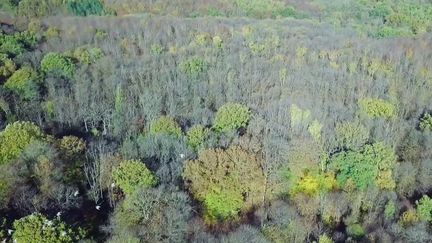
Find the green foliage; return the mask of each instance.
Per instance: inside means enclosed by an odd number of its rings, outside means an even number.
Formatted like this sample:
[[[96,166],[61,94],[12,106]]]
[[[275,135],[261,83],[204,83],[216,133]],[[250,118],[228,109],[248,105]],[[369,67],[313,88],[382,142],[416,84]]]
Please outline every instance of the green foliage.
[[[64,243],[71,242],[76,242],[83,239],[84,235],[82,231],[78,231],[74,230],[69,226],[57,219],[49,220],[45,217],[39,213],[35,213],[15,221],[13,224],[14,230],[12,237],[14,241],[19,242],[37,243],[42,242]]]
[[[23,67],[18,70],[8,79],[4,85],[4,87],[15,92],[19,95],[24,99],[31,99],[35,98],[38,94],[37,79],[37,73],[30,67]]]
[[[330,237],[325,234],[321,235],[320,236],[318,242],[319,243],[333,243],[333,241]]]
[[[207,63],[203,60],[200,58],[196,57],[194,58],[193,58],[185,60],[182,62],[180,64],[181,71],[188,75],[189,77],[194,78],[195,78],[202,73],[207,69]]]
[[[244,12],[246,16],[261,18],[270,17],[280,16],[285,17],[293,17],[298,16],[294,8],[290,6],[285,6],[284,1],[274,0],[253,0],[249,1],[245,0],[235,0],[234,3],[239,10]]]
[[[333,173],[326,173],[322,174],[307,174],[300,177],[294,184],[290,189],[289,195],[294,196],[298,193],[302,193],[309,196],[314,196],[320,193],[325,193],[334,189],[337,188],[337,183],[335,177]]]
[[[243,205],[243,199],[241,195],[237,193],[233,192],[228,192],[224,190],[220,191],[221,190],[216,190],[208,193],[204,198],[205,212],[206,219],[210,222],[214,222],[218,220],[231,219],[235,218],[238,214]]]
[[[3,131],[0,132],[0,144],[3,146],[0,146],[0,164],[4,164],[18,157],[23,150],[31,143],[39,140],[43,140],[45,136],[39,127],[34,124],[30,122],[23,122],[19,121],[8,125],[6,127]]]
[[[321,141],[321,131],[323,126],[319,121],[315,120],[309,125],[308,130],[313,139],[317,142]]]
[[[384,215],[387,220],[390,220],[394,218],[395,216],[396,210],[396,206],[394,202],[393,201],[389,201],[385,206],[384,211]]]
[[[369,137],[369,132],[364,126],[357,122],[345,122],[336,124],[335,135],[336,141],[339,147],[344,147],[348,149],[355,150],[359,149],[362,146],[368,141]]]
[[[403,213],[399,219],[399,224],[403,226],[404,227],[411,226],[415,224],[419,221],[419,218],[415,210],[413,209],[409,209]]]
[[[57,75],[64,76],[70,78],[74,75],[75,70],[75,66],[71,60],[63,55],[58,53],[50,52],[44,56],[41,62],[41,70],[46,73],[52,73]]]
[[[203,126],[201,125],[195,125],[189,129],[186,134],[187,140],[187,144],[191,147],[196,150],[201,147],[207,138],[209,134],[209,130]]]
[[[103,5],[100,1],[101,0],[67,0],[66,3],[66,7],[69,13],[70,13],[77,16],[82,16],[97,15],[101,16],[106,14]]]
[[[83,46],[67,53],[65,53],[65,55],[76,59],[77,60],[81,63],[86,64],[90,64],[94,63],[98,60],[104,56],[104,55],[103,51],[99,48],[95,47],[91,48],[84,46]]]
[[[59,143],[59,146],[62,151],[66,154],[70,156],[81,154],[85,151],[86,147],[86,145],[83,139],[80,138],[75,136],[66,136],[62,137]]]
[[[2,78],[7,78],[14,73],[16,69],[16,65],[15,64],[12,60],[8,58],[6,54],[0,54],[0,80],[4,79]]]
[[[151,172],[145,165],[145,164],[140,161],[136,160],[127,160],[121,162],[119,166],[113,169],[112,176],[115,184],[120,188],[121,188],[124,193],[128,195],[137,189],[141,187],[151,187],[157,184],[157,180]]]
[[[430,114],[426,113],[420,120],[419,128],[423,131],[432,131],[432,116]]]
[[[365,234],[365,230],[363,228],[360,224],[350,224],[352,225],[348,225],[347,230],[348,235],[349,235],[357,239],[358,239],[362,238]]]
[[[187,161],[184,168],[183,177],[189,189],[196,199],[204,203],[206,210],[206,218],[212,223],[216,220],[226,219],[225,217],[231,218],[241,211],[245,211],[262,202],[265,189],[265,180],[263,172],[261,168],[261,161],[257,155],[246,151],[238,147],[230,147],[226,150],[216,149],[203,150],[200,152],[197,160]]]
[[[251,117],[251,113],[250,109],[246,106],[241,104],[235,103],[226,103],[219,108],[216,115],[215,119],[213,123],[213,128],[218,132],[225,132],[241,128],[246,127]]]
[[[417,206],[417,214],[420,220],[432,223],[432,200],[429,196],[425,195],[420,199],[420,200],[416,202]]]
[[[173,117],[169,116],[162,116],[157,119],[151,122],[150,127],[150,134],[154,135],[159,134],[163,134],[172,136],[176,137],[180,137],[182,134],[181,128],[180,127]]]
[[[391,172],[396,161],[396,157],[393,150],[381,143],[375,143],[371,145],[367,145],[360,151],[352,151],[337,153],[331,160],[331,165],[337,172],[337,180],[343,186],[348,180],[352,180],[358,189],[364,189],[371,184],[375,184],[383,189],[393,189],[395,185],[391,175]]]
[[[300,109],[297,105],[293,104],[292,104],[290,108],[290,113],[291,125],[292,127],[296,127],[307,124],[309,123],[311,118],[311,114],[310,110],[304,110]]]
[[[15,36],[11,35],[4,34],[0,32],[0,53],[3,53],[11,56],[15,56],[21,54],[24,50],[24,46]]]
[[[164,49],[162,45],[158,44],[152,44],[150,48],[151,53],[155,55],[159,55],[163,53],[164,51]]]
[[[379,117],[386,118],[393,118],[396,114],[396,109],[394,105],[387,101],[381,99],[375,98],[364,98],[359,100],[359,106],[361,111],[371,118],[375,118]]]

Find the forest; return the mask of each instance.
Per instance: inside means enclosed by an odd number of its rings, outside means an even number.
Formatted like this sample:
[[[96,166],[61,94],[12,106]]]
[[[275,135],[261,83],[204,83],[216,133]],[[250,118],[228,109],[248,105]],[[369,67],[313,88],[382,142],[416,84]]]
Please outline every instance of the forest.
[[[163,242],[230,243],[330,243],[345,242],[432,243],[432,0],[66,0],[0,0],[0,241],[5,242],[30,243],[108,242],[113,243]]]

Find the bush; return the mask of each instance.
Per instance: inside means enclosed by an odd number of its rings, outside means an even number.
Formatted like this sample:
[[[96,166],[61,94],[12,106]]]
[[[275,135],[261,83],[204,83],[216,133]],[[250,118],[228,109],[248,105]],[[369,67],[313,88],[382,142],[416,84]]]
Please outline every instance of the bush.
[[[367,142],[369,138],[369,132],[364,126],[357,122],[345,122],[341,123],[337,123],[335,131],[336,141],[339,147],[353,150],[357,150]]]
[[[415,210],[414,209],[410,209],[406,211],[400,216],[399,223],[404,227],[411,226],[418,222],[419,220],[418,216]]]
[[[355,152],[357,151],[342,152],[335,155],[331,160],[330,166],[336,170],[337,174],[337,180],[343,186],[348,180],[352,180],[358,189],[365,189],[369,184],[374,184],[383,189],[393,189],[395,185],[392,176],[392,170],[396,161],[396,157],[393,150],[389,147],[381,143],[375,143],[371,145],[366,145],[361,151]]]
[[[393,201],[389,201],[385,206],[384,211],[384,215],[387,220],[392,220],[394,218],[396,211],[396,206],[394,202]]]
[[[241,104],[235,103],[226,103],[218,109],[215,119],[213,123],[213,128],[218,132],[227,132],[232,130],[241,128],[246,127],[251,117],[251,112],[247,106]]]
[[[24,99],[32,99],[38,96],[37,77],[37,73],[30,67],[23,67],[18,70],[8,79],[4,85],[4,87],[15,92],[19,95]]]
[[[212,224],[215,220],[226,219],[225,217],[232,217],[241,211],[245,211],[249,209],[254,205],[258,205],[262,202],[265,190],[265,180],[263,172],[261,168],[261,161],[257,155],[246,151],[238,147],[230,147],[226,150],[216,149],[210,149],[201,151],[197,159],[193,160],[187,161],[184,168],[183,177],[187,186],[196,199],[204,203],[206,210],[206,217]],[[238,200],[241,199],[241,204]]]
[[[181,129],[177,122],[170,116],[162,116],[150,123],[150,134],[154,135],[159,134],[163,134],[176,137],[181,137],[182,133]]]
[[[314,196],[320,193],[325,193],[336,188],[337,188],[337,183],[335,177],[333,173],[327,173],[323,174],[315,174],[317,175],[309,174],[300,177],[290,189],[290,195],[293,196],[298,193],[302,193],[309,196]]]
[[[195,150],[201,147],[205,141],[209,134],[209,133],[208,129],[201,125],[194,125],[194,126],[190,128],[187,132],[186,137],[187,135],[187,144]]]
[[[424,195],[420,200],[416,202],[417,206],[417,214],[420,220],[432,223],[432,199],[430,198],[426,195]]]
[[[95,48],[97,47],[91,48],[84,47],[80,47],[70,52],[66,55],[72,57],[79,61],[81,63],[89,65],[90,64],[94,63],[98,60],[103,57],[104,54],[100,48]]]
[[[103,6],[103,4],[99,1],[101,0],[68,0],[66,3],[66,7],[69,13],[70,13],[77,16],[100,15],[99,16],[107,14],[106,13]]]
[[[151,187],[155,185],[157,181],[153,174],[147,168],[144,163],[137,160],[128,160],[126,161],[122,161],[119,166],[113,169],[112,176],[115,183],[125,194],[130,194],[137,189],[141,187]]]
[[[49,220],[45,217],[39,213],[35,213],[17,220],[13,224],[14,230],[12,237],[14,241],[19,242],[37,243],[42,242],[54,242],[58,243],[77,242],[85,237],[84,236],[83,232],[79,230],[78,231],[74,230],[69,226],[57,219]]]
[[[387,101],[381,99],[375,98],[364,98],[359,100],[359,106],[361,111],[371,118],[376,118],[380,117],[385,118],[393,118],[396,114],[396,109],[394,105]]]
[[[75,71],[75,66],[70,59],[58,53],[50,52],[44,56],[41,62],[41,70],[46,73],[53,73],[53,74],[62,76],[70,78],[72,77]]]
[[[16,69],[16,65],[15,64],[12,60],[8,58],[6,54],[1,54],[0,52],[0,82],[3,78],[7,78],[14,73]]]
[[[420,120],[419,128],[423,131],[432,131],[432,116],[430,114],[426,113]]]
[[[4,164],[18,157],[25,148],[30,144],[34,142],[39,140],[43,140],[45,137],[43,133],[38,126],[30,122],[23,122],[19,121],[8,125],[4,130],[0,132],[0,144],[3,146],[0,146],[0,164]]]
[[[15,36],[9,35],[4,34],[0,32],[0,53],[2,53],[6,54],[10,56],[15,56],[20,54],[24,52],[24,50],[25,50],[23,45]]]

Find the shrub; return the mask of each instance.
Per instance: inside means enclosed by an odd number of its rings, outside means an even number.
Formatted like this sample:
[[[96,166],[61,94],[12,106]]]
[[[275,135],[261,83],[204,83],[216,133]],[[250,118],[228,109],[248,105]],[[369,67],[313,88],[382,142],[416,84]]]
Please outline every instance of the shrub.
[[[0,80],[4,79],[2,78],[7,78],[14,73],[16,69],[16,65],[15,64],[12,60],[8,58],[6,54],[1,54],[0,52]]]
[[[204,60],[196,57],[194,58],[188,59],[183,61],[180,65],[181,71],[188,75],[189,77],[196,78],[197,76],[205,71],[207,67],[207,65]]]
[[[39,213],[35,213],[17,220],[13,224],[14,230],[12,237],[14,241],[19,242],[27,242],[31,243],[44,242],[54,242],[58,243],[77,242],[85,237],[81,230],[74,230],[69,226],[57,219],[49,220],[45,217]]]
[[[246,127],[251,117],[251,112],[247,106],[241,104],[235,103],[226,103],[218,109],[215,119],[213,123],[213,128],[218,132],[226,132],[232,130],[241,128]]]
[[[64,76],[70,78],[72,77],[75,71],[75,66],[72,61],[68,58],[58,53],[50,52],[44,56],[41,62],[41,70],[46,73],[53,73],[57,75]]]
[[[361,238],[365,235],[365,231],[361,225],[359,224],[350,224],[352,225],[348,225],[347,230],[348,235],[349,235],[357,239]]]
[[[348,149],[357,150],[366,143],[369,138],[369,132],[364,126],[357,122],[344,122],[342,123],[337,123],[335,131],[336,141],[339,147],[344,147]]]
[[[387,220],[390,220],[394,218],[396,211],[396,206],[394,202],[393,201],[389,201],[385,206],[384,211],[384,215]]]
[[[18,39],[11,35],[7,35],[0,32],[0,53],[2,53],[6,54],[10,56],[15,56],[20,54],[24,51],[24,47],[22,43],[18,41]]]
[[[209,134],[209,131],[204,126],[200,125],[195,125],[189,129],[186,134],[187,138],[187,144],[195,150],[202,146]]]
[[[420,220],[432,223],[432,199],[430,198],[426,195],[424,195],[420,200],[416,202],[417,206],[417,214]]]
[[[327,173],[323,174],[317,174],[315,175],[311,174],[307,174],[300,177],[290,189],[290,195],[293,196],[298,193],[302,193],[309,196],[314,196],[321,192],[325,193],[333,189],[337,188],[337,183],[335,177],[333,173]]]
[[[379,117],[386,118],[393,118],[396,114],[396,109],[394,105],[387,101],[381,99],[375,98],[364,98],[359,100],[359,106],[361,111],[371,118],[375,118]]]
[[[130,194],[138,188],[143,187],[151,187],[157,184],[157,180],[151,172],[145,165],[145,164],[137,160],[128,160],[126,161],[122,161],[119,166],[113,169],[112,176],[115,184],[126,194]]]
[[[419,221],[418,215],[414,209],[409,209],[403,213],[399,219],[399,223],[404,227],[410,226],[413,225]]]
[[[395,185],[391,175],[393,167],[396,161],[396,157],[393,150],[389,147],[381,143],[373,143],[375,144],[365,146],[361,151],[355,152],[357,151],[342,152],[335,155],[331,160],[330,164],[337,172],[337,179],[340,184],[343,185],[350,179],[353,181],[358,189],[364,189],[369,185],[373,183],[383,189],[392,189]]]
[[[66,154],[70,156],[74,155],[81,154],[85,151],[86,147],[84,140],[75,136],[65,136],[60,140],[60,144],[59,145],[61,150]]]
[[[104,54],[101,49],[96,47],[92,48],[84,47],[80,47],[68,53],[68,56],[72,57],[79,61],[81,63],[86,64],[90,64],[94,63],[98,60],[103,57]]]
[[[43,140],[45,136],[38,126],[30,122],[23,122],[19,121],[8,125],[6,127],[3,131],[0,132],[0,144],[3,146],[0,146],[0,164],[4,164],[18,157],[23,150],[31,143],[39,140]]]
[[[333,241],[330,237],[325,234],[321,235],[319,237],[318,243],[333,243]]]
[[[426,113],[420,120],[419,128],[423,131],[432,131],[432,116],[430,114]]]
[[[212,224],[215,220],[224,219],[224,217],[232,217],[241,211],[249,210],[253,205],[257,205],[262,202],[265,190],[265,180],[263,172],[261,168],[261,161],[257,155],[246,151],[238,147],[229,147],[227,150],[215,149],[202,150],[196,160],[187,161],[184,168],[183,177],[187,186],[196,199],[204,203],[206,210],[206,217]]]
[[[180,137],[182,133],[181,129],[177,122],[170,116],[162,116],[150,123],[150,134],[154,135],[159,134],[163,134],[172,136],[176,137]]]
[[[104,10],[103,4],[98,0],[68,0],[66,3],[66,7],[69,13],[70,13],[77,16],[100,15],[98,16],[104,15],[106,14]]]
[[[31,99],[35,98],[38,94],[37,82],[37,73],[30,67],[23,67],[18,70],[8,79],[4,85],[4,87],[15,92],[19,95],[24,99]]]

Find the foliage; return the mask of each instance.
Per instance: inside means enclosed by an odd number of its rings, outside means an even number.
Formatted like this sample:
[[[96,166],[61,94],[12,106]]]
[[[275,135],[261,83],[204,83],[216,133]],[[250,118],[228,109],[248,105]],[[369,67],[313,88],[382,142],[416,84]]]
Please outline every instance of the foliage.
[[[176,137],[180,137],[182,134],[181,128],[180,127],[173,117],[169,116],[162,116],[157,119],[151,122],[150,127],[150,134],[154,135],[159,134],[163,134],[172,136]]]
[[[5,88],[15,91],[19,95],[24,99],[33,99],[38,96],[37,81],[37,73],[30,67],[23,67],[18,70],[8,79],[4,85]]]
[[[424,131],[432,131],[432,116],[430,114],[426,113],[420,120],[419,128]]]
[[[58,53],[52,52],[50,52],[44,56],[41,62],[41,70],[46,73],[52,73],[57,75],[64,76],[69,78],[73,76],[75,71],[75,66],[71,60],[63,55]]]
[[[153,174],[147,168],[144,163],[137,160],[127,160],[121,162],[119,166],[113,169],[112,176],[115,184],[122,189],[123,192],[128,195],[132,193],[136,190],[141,187],[151,187],[155,185],[157,181]]]
[[[344,122],[336,124],[335,134],[336,140],[339,147],[344,147],[348,149],[357,150],[366,143],[369,137],[369,132],[364,126],[357,122]]]
[[[198,75],[204,72],[207,68],[207,63],[203,60],[201,58],[195,57],[193,58],[187,59],[180,63],[180,67],[183,73],[187,74],[189,77],[194,78],[198,77]]]
[[[78,16],[101,15],[105,15],[106,13],[104,9],[103,4],[99,1],[101,0],[67,0],[66,3],[66,7],[69,13]]]
[[[430,198],[426,195],[424,195],[420,200],[416,202],[417,206],[417,214],[420,220],[426,221],[432,223],[432,199]]]
[[[372,184],[375,184],[379,186],[383,189],[390,189],[394,188],[394,183],[391,174],[396,158],[392,149],[382,143],[375,143],[371,145],[365,145],[363,149],[357,152],[355,151],[342,152],[335,155],[331,160],[331,165],[337,172],[337,180],[343,186],[349,179],[353,181],[358,189],[363,189]]]
[[[43,140],[45,136],[39,127],[34,124],[30,122],[25,122],[20,121],[7,125],[3,131],[0,132],[0,144],[3,144],[0,148],[0,164],[5,164],[18,157],[23,150],[30,144],[34,142],[39,140]]]
[[[291,126],[294,127],[298,127],[303,125],[307,125],[310,122],[311,114],[310,110],[304,109],[306,110],[303,110],[296,105],[294,104],[292,104],[290,108],[290,112]]]
[[[16,68],[16,66],[14,62],[9,58],[8,58],[6,54],[0,54],[0,80],[3,78],[7,78],[15,72]]]
[[[209,130],[203,126],[201,125],[194,125],[188,130],[186,134],[187,140],[187,144],[191,147],[196,150],[201,147],[209,135]]]
[[[394,218],[396,211],[396,206],[394,202],[393,201],[389,201],[385,206],[384,211],[384,215],[387,220],[390,220]]]
[[[261,162],[258,156],[254,154],[237,147],[229,147],[227,150],[215,149],[202,150],[196,160],[186,161],[183,177],[189,189],[197,200],[203,202],[208,214],[209,219],[222,219],[233,216],[240,211],[245,211],[262,201],[263,197],[265,180],[263,172],[260,166]],[[242,199],[240,203],[239,199]]]
[[[98,60],[104,56],[104,54],[101,49],[96,47],[90,48],[83,46],[82,47],[76,48],[76,49],[65,54],[67,56],[69,56],[76,59],[77,60],[81,63],[89,65],[94,63]]]
[[[290,188],[290,195],[293,196],[297,194],[297,193],[301,193],[305,194],[309,196],[314,196],[320,193],[325,193],[336,188],[337,188],[337,183],[335,177],[333,173],[317,174],[309,173],[299,178],[295,183],[294,186]]]
[[[315,120],[309,125],[308,130],[313,139],[318,142],[321,141],[321,134],[323,126],[319,121]]]
[[[349,235],[353,237],[358,239],[364,236],[365,235],[365,231],[361,225],[359,224],[350,224],[352,225],[348,225],[347,230],[348,235]]]
[[[359,100],[359,106],[361,111],[371,118],[383,117],[384,118],[393,118],[396,114],[396,109],[394,105],[389,102],[382,99],[374,98],[364,98]]]
[[[319,243],[333,243],[333,241],[330,237],[325,234],[321,235],[320,236],[318,242]]]
[[[42,242],[53,242],[57,243],[66,242],[76,242],[83,238],[83,232],[75,230],[58,219],[48,220],[43,214],[35,213],[15,221],[13,224],[15,230],[12,236],[13,240],[17,242],[27,242],[31,243]]]
[[[78,137],[74,136],[65,136],[61,138],[59,145],[60,149],[66,154],[70,156],[81,154],[85,151],[86,147],[85,141],[82,139]]]
[[[0,34],[0,53],[2,53],[6,54],[10,56],[15,56],[21,54],[24,50],[24,46],[15,36],[11,35],[3,34],[1,31]]]
[[[415,210],[413,209],[408,209],[407,211],[403,212],[399,219],[399,223],[404,227],[410,226],[418,222],[419,220],[419,218]]]
[[[251,113],[250,109],[246,106],[241,104],[235,103],[227,103],[218,108],[213,124],[213,127],[216,131],[221,132],[226,132],[232,130],[241,128],[246,127],[251,117]]]

